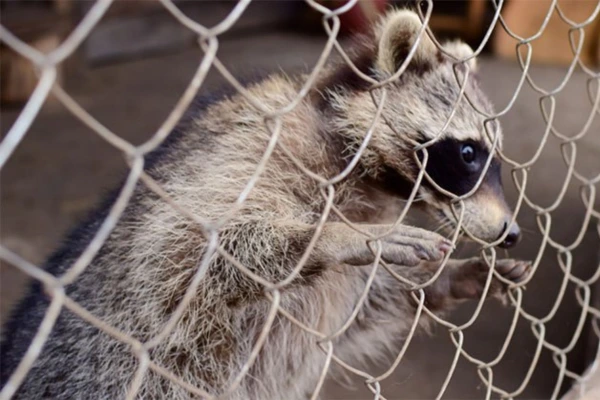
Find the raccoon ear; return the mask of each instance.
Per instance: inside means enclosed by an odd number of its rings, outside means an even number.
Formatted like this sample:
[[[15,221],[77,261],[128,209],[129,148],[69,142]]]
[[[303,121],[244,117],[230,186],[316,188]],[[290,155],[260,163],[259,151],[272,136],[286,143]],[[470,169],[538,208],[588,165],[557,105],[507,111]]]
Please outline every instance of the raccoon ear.
[[[382,70],[391,74],[395,73],[407,56],[415,42],[422,27],[422,23],[416,13],[408,10],[397,10],[386,15],[380,24],[377,31],[379,40],[377,59],[377,66]],[[424,31],[411,61],[411,65],[416,65],[425,66],[432,65],[438,61],[439,52],[435,45]]]
[[[474,52],[471,47],[467,44],[463,42],[459,41],[448,42],[443,45],[444,49],[450,54],[454,56],[457,60],[461,61],[473,56]],[[469,66],[470,71],[473,72],[477,70],[477,62],[475,56],[465,63]]]

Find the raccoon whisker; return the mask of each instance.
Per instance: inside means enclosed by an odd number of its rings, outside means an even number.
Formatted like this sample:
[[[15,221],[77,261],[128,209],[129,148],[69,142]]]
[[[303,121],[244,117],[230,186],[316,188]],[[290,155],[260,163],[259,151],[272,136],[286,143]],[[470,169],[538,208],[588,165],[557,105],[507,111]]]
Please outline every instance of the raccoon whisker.
[[[449,219],[446,218],[447,219],[441,221],[443,222],[433,231],[436,233],[437,233],[453,225],[453,221]]]
[[[420,202],[424,200],[424,198],[422,197],[416,197],[416,198],[412,200],[412,203]],[[404,199],[398,199],[399,201],[400,202],[405,204],[409,202],[408,201]]]
[[[448,222],[445,222],[441,224],[433,231],[436,233],[438,233],[444,229],[449,226]]]
[[[535,234],[539,233],[539,232],[532,229],[526,228],[521,226],[520,229],[523,233]]]

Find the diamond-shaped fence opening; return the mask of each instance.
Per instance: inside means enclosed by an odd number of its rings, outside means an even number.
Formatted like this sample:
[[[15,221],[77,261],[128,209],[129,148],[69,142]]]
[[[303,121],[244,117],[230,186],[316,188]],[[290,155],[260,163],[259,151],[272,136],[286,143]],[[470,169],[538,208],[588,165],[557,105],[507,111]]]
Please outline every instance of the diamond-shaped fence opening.
[[[597,249],[600,232],[600,214],[596,192],[600,178],[599,170],[581,171],[576,156],[590,150],[600,160],[599,133],[595,129],[600,111],[600,74],[582,58],[585,41],[598,39],[585,34],[587,27],[599,24],[600,2],[584,20],[573,21],[563,12],[559,1],[531,2],[531,7],[549,6],[537,32],[520,37],[503,18],[504,1],[491,2],[494,10],[489,29],[471,57],[455,60],[455,78],[461,94],[452,107],[466,102],[485,119],[484,129],[493,150],[486,162],[486,170],[496,156],[513,178],[504,184],[514,193],[514,218],[518,220],[528,212],[534,222],[531,234],[538,239],[536,250],[526,255],[533,261],[526,281],[510,285],[505,312],[511,314],[495,329],[504,333],[503,342],[483,353],[472,350],[470,343],[487,343],[474,327],[483,319],[488,324],[495,323],[482,304],[495,279],[503,280],[493,266],[504,255],[491,244],[477,239],[478,249],[489,268],[482,292],[466,318],[441,317],[432,310],[427,292],[450,266],[449,254],[435,273],[416,283],[382,261],[382,234],[372,242],[375,258],[347,314],[339,316],[336,329],[321,329],[317,317],[289,307],[288,290],[307,278],[306,268],[330,218],[362,233],[362,227],[344,216],[335,194],[365,155],[381,124],[386,124],[386,103],[393,88],[403,79],[408,61],[416,52],[418,40],[397,72],[385,77],[372,77],[353,64],[340,39],[340,17],[357,6],[357,1],[339,2],[339,8],[331,9],[316,0],[305,1],[320,16],[327,39],[320,55],[302,81],[296,84],[297,94],[278,107],[273,107],[239,82],[219,58],[219,42],[247,10],[250,0],[240,0],[220,22],[205,27],[184,14],[171,0],[160,0],[161,5],[196,38],[203,55],[188,85],[169,115],[149,139],[135,146],[94,117],[59,85],[56,69],[81,46],[112,5],[110,0],[97,0],[63,42],[49,53],[40,52],[0,26],[1,42],[30,62],[39,73],[38,84],[0,144],[0,169],[24,140],[48,96],[54,96],[79,120],[125,156],[130,170],[112,205],[90,235],[90,241],[64,272],[54,275],[3,245],[0,249],[1,260],[39,282],[50,301],[32,342],[2,388],[1,399],[14,397],[46,348],[61,314],[71,313],[115,342],[109,353],[128,352],[131,376],[122,393],[126,399],[149,396],[148,387],[163,388],[166,398],[224,398],[259,392],[246,387],[263,384],[255,376],[260,357],[302,356],[306,344],[300,339],[295,349],[274,348],[270,340],[273,331],[288,329],[287,335],[309,337],[322,351],[310,367],[316,378],[305,398],[319,398],[329,373],[333,368],[365,384],[374,399],[406,397],[390,377],[398,368],[412,369],[406,356],[416,344],[419,321],[428,319],[437,335],[446,336],[454,349],[451,359],[434,365],[444,378],[435,384],[436,398],[442,398],[459,370],[469,369],[475,373],[481,398],[522,398],[537,371],[548,363],[555,371],[546,382],[551,397],[556,399],[570,382],[583,397],[597,369],[600,312],[592,290],[600,278],[599,259],[581,259],[579,251],[588,239]],[[208,215],[185,205],[172,192],[177,180],[155,179],[145,169],[155,151],[163,147],[200,90],[210,69],[214,69],[243,97],[245,106],[263,120],[262,155],[232,204],[222,204],[220,215]],[[140,193],[166,205],[162,210],[197,237],[203,237],[202,249],[185,247],[185,237],[176,237],[171,246],[182,246],[180,252],[169,250],[188,271],[175,279],[179,285],[173,293],[153,293],[152,276],[140,280],[136,290],[164,298],[171,305],[167,319],[154,321],[157,326],[136,329],[153,333],[146,337],[119,327],[119,315],[103,318],[78,295],[71,295],[70,287],[77,286],[90,266],[108,255],[103,249],[117,226],[133,223],[127,219],[127,205],[137,197]],[[309,179],[320,194],[321,213],[294,264],[285,274],[272,274],[252,268],[253,256],[241,259],[226,237],[228,224],[242,213],[252,213],[246,203],[276,153]],[[351,79],[369,87],[373,112],[362,142],[356,144],[334,176],[322,176],[298,159],[289,142],[281,143],[288,115],[303,106],[324,73],[328,61],[334,56],[351,66]],[[182,360],[159,352],[184,344],[179,328],[198,305],[195,299],[211,295],[211,288],[204,283],[212,264],[222,262],[235,270],[237,283],[252,282],[251,293],[262,298],[261,314],[248,316],[260,324],[241,364],[229,366],[234,373],[222,387],[196,386],[190,371],[196,371],[206,383],[219,367],[199,353],[195,366],[177,364]],[[370,295],[380,290],[376,276],[387,273],[414,300],[414,313],[401,334],[402,342],[383,369],[347,362],[339,350],[340,338],[359,326],[364,307],[372,307]],[[511,95],[490,114],[471,103],[466,86],[472,77],[469,61],[479,55],[497,28],[514,39],[519,75],[509,82]],[[560,18],[567,26],[573,57],[558,83],[546,88],[538,82],[531,53],[551,18]],[[514,159],[500,146],[494,124],[514,112],[516,101],[526,91],[539,102],[539,131],[519,133],[540,137],[527,159]],[[471,192],[458,196],[447,192],[423,172],[436,153],[427,151],[439,138],[422,143],[413,143],[415,156],[420,153],[416,182],[395,218],[395,227],[405,222],[407,212],[419,201],[418,188],[427,182],[451,200],[458,223],[449,236],[455,246],[462,237],[466,200],[482,185],[483,173]],[[555,117],[560,114],[560,96],[573,82],[572,75],[585,76],[589,110],[577,127],[565,129]],[[538,199],[527,190],[540,178],[535,172],[544,161],[563,166],[564,175],[543,177],[553,183],[560,179],[559,191],[550,198]],[[508,380],[498,366],[519,350],[520,325],[528,326],[534,345]],[[526,286],[547,285],[545,268],[554,268],[553,301],[528,310]],[[451,56],[427,28],[434,5],[430,0],[415,7],[424,26],[419,32],[420,41],[429,37],[440,52]],[[593,337],[587,348],[592,362],[588,369],[569,367],[569,354],[587,335]],[[188,341],[219,347],[230,332],[215,330],[188,331],[190,336],[204,332],[204,337],[190,337]],[[572,221],[556,218],[556,212],[569,195],[580,199]],[[559,311],[565,300],[578,312],[569,324],[561,324]],[[120,256],[127,259],[127,251],[157,258],[165,249],[122,248]],[[218,327],[219,315],[198,319],[199,323]],[[556,343],[550,331],[561,328],[567,340]],[[557,229],[573,233],[568,241],[557,240]],[[268,240],[254,251],[274,251]],[[130,229],[158,230],[162,227],[131,225]],[[578,266],[584,264],[591,274],[579,274]],[[81,395],[95,397],[93,385]],[[284,398],[297,398],[297,393],[279,393]],[[233,293],[227,302],[244,302]],[[542,160],[542,153],[549,148],[556,150]],[[123,307],[130,305],[115,293],[115,301],[122,301]],[[390,321],[375,321],[372,330]],[[47,379],[62,379],[51,370]],[[109,359],[98,363],[110,370]],[[518,139],[518,135],[507,135],[506,141]],[[289,375],[290,382],[304,377]],[[377,306],[393,308],[393,302]],[[286,375],[277,370],[276,380]],[[224,346],[220,352],[236,351]],[[553,258],[552,266],[542,265]]]

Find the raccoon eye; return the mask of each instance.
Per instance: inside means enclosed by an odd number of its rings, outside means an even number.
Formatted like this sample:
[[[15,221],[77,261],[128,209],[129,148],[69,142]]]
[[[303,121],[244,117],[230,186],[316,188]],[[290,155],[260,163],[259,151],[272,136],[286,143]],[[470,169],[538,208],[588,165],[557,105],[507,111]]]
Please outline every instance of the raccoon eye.
[[[461,147],[461,153],[463,160],[468,164],[472,164],[475,160],[475,150],[473,146],[469,144],[463,144]]]

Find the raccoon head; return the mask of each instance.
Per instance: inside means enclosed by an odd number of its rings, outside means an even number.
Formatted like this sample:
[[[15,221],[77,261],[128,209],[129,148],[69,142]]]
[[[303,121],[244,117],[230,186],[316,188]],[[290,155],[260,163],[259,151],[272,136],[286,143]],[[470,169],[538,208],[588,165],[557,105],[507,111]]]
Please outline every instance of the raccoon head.
[[[426,176],[421,182],[418,194],[424,209],[443,221],[457,222],[448,193],[438,190],[436,186],[455,196],[462,196],[472,191],[484,173],[477,190],[463,200],[464,216],[461,226],[472,235],[487,242],[492,242],[504,237],[501,247],[511,247],[518,241],[520,234],[518,224],[511,223],[512,213],[505,200],[501,182],[501,163],[494,151],[502,146],[502,133],[496,121],[487,121],[488,134],[484,125],[486,118],[472,107],[467,98],[479,109],[488,114],[494,114],[491,105],[478,86],[476,79],[476,63],[474,59],[457,64],[457,60],[463,60],[473,55],[473,51],[466,43],[452,42],[443,45],[449,56],[440,51],[424,31],[404,72],[386,88],[386,98],[381,120],[375,127],[373,136],[361,159],[363,170],[389,190],[393,190],[406,197],[416,182],[422,162],[426,161]],[[366,68],[371,75],[380,81],[394,75],[406,60],[422,29],[422,24],[416,13],[406,10],[390,12],[375,29],[371,39],[370,52],[371,62]],[[368,92],[354,87],[343,95],[339,90],[335,91],[337,105],[344,110],[345,122],[340,127],[354,143],[354,147],[363,140],[375,114],[376,108]],[[468,77],[462,98],[458,101],[464,76]],[[484,172],[488,157],[492,157],[488,169]],[[420,145],[425,145],[426,150],[414,150]],[[380,89],[375,98],[383,97]]]

